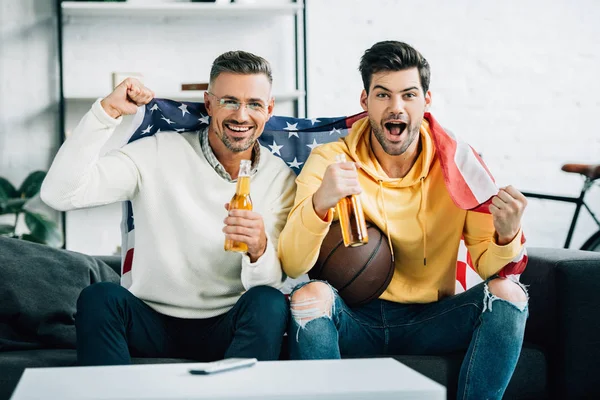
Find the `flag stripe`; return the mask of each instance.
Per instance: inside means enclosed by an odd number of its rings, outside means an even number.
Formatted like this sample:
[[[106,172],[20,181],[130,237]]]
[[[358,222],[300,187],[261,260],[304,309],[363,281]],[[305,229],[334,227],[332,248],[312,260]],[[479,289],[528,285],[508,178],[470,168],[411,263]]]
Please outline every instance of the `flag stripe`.
[[[456,139],[452,133],[442,128],[430,114],[426,113],[432,135],[434,141],[450,196],[459,208],[469,210],[474,209],[497,193],[495,184],[487,168],[483,167],[483,161],[478,157],[473,157],[473,152],[469,145]],[[476,196],[473,189],[478,188]]]
[[[123,275],[131,271],[133,262],[134,248],[131,248],[126,252],[126,256],[125,256],[122,268],[122,273]]]
[[[456,279],[461,285],[464,290],[467,290],[466,273],[467,265],[465,262],[461,261],[457,261],[457,266]]]
[[[499,191],[488,172],[483,166],[483,164],[476,159],[473,149],[467,144],[461,141],[457,141],[456,151],[454,161],[458,171],[467,185],[469,190],[474,197],[477,204],[485,203],[489,199]]]

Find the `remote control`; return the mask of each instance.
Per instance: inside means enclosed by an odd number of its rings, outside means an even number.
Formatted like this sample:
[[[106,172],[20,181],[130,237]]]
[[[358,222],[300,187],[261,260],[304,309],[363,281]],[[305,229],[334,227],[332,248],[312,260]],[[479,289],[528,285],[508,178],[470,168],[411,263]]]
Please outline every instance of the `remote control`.
[[[196,375],[204,375],[227,371],[240,368],[247,367],[251,367],[257,363],[257,358],[230,358],[222,360],[209,363],[203,367],[196,368],[189,370],[189,373]]]

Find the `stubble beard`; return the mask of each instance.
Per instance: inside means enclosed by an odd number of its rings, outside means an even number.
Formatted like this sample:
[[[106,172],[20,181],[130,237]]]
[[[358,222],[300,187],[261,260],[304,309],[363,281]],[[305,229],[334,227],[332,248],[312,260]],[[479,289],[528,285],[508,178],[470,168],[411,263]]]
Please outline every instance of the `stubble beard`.
[[[243,152],[249,149],[253,146],[256,141],[256,137],[252,136],[248,138],[243,138],[239,140],[233,140],[227,135],[224,132],[220,137],[221,141],[226,147],[228,149],[233,152],[238,153]]]
[[[384,130],[383,126],[384,122],[381,124],[377,123],[371,118],[369,118],[372,130],[375,136],[383,149],[388,155],[395,156],[401,155],[405,153],[413,142],[415,141],[420,131],[421,123],[409,125],[406,129],[408,129],[408,135],[407,139],[401,145],[399,149],[396,144],[390,143],[387,139]]]

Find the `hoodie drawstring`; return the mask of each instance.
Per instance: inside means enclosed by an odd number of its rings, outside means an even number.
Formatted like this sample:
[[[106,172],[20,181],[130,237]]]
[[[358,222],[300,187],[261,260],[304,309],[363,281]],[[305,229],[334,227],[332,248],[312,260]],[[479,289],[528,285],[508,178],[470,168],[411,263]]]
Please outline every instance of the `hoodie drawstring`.
[[[379,185],[380,201],[381,199],[380,204],[382,207],[385,223],[385,229],[390,249],[392,258],[392,264],[395,261],[394,252],[392,244],[391,237],[389,231],[389,224],[386,211],[385,204],[383,186],[382,180],[378,180]]]
[[[420,209],[417,217],[420,223],[423,234],[423,265],[427,266],[427,190],[425,187],[425,177],[420,177],[421,203]],[[384,192],[383,187],[383,181],[378,179],[379,187],[379,204],[385,220],[385,229],[393,261],[395,260],[393,247],[389,230],[389,223],[385,206]]]
[[[427,264],[427,218],[426,214],[427,196],[427,191],[424,186],[425,177],[420,177],[421,185],[421,209],[418,215],[418,218],[421,224],[421,229],[423,233],[423,261],[425,267]]]

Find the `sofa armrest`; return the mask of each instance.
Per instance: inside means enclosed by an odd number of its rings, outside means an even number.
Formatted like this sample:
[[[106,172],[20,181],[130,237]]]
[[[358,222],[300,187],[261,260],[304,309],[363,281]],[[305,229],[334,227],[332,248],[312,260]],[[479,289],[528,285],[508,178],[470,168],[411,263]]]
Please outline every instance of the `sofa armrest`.
[[[530,302],[529,306],[530,314],[526,329],[525,340],[545,347],[548,351],[551,374],[561,398],[580,398],[596,394],[600,397],[600,389],[594,377],[600,375],[600,320],[598,316],[600,308],[600,253],[560,249],[538,248],[528,248],[529,262],[526,270],[521,277],[521,282],[529,286]]]
[[[119,256],[94,256],[94,258],[104,262],[109,266],[120,276],[121,274],[121,257]]]

